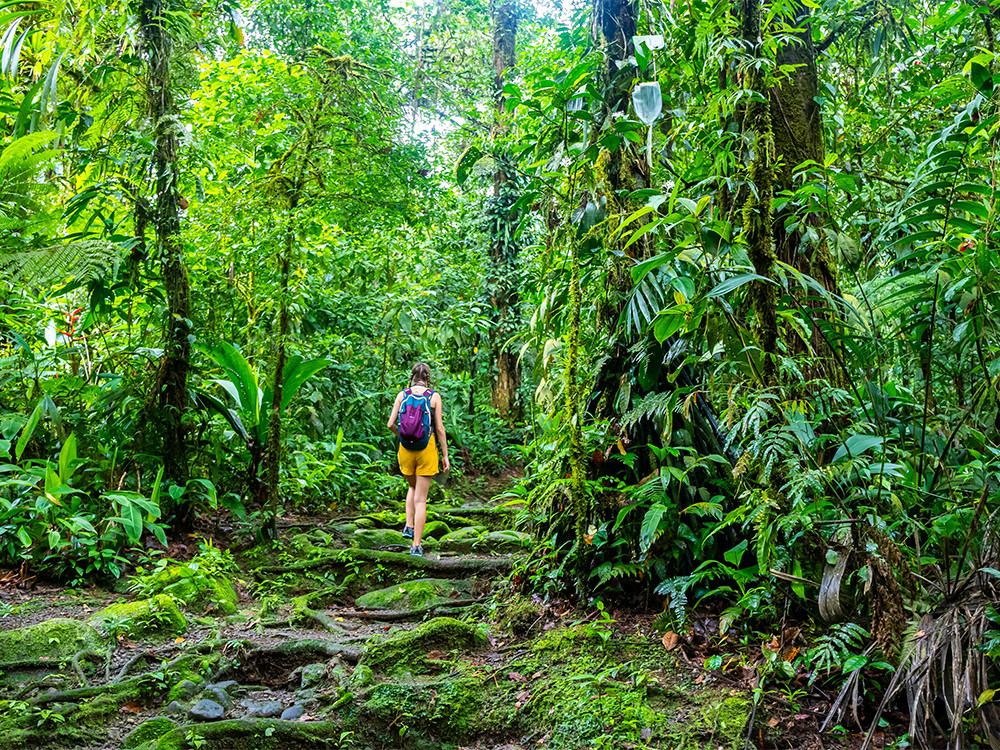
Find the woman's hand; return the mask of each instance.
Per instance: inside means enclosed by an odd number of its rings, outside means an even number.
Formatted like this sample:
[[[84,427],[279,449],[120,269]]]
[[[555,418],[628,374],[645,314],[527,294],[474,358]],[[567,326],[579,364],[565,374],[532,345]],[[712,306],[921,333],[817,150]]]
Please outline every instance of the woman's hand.
[[[450,462],[448,457],[444,455],[443,460],[443,472],[448,472],[450,468]]]

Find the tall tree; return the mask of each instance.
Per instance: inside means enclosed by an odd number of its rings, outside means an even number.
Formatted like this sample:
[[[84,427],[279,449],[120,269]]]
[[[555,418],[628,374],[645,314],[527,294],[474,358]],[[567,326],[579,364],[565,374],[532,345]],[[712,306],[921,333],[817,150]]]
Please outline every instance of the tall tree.
[[[633,39],[637,32],[638,11],[634,0],[595,0],[592,35],[596,43],[603,47],[604,65],[603,75],[605,116],[618,112],[627,112],[634,81],[634,65],[629,63],[629,58],[634,56],[635,50]],[[612,191],[631,190],[648,186],[648,176],[644,170],[645,162],[637,158],[634,148],[626,141],[611,153],[607,171],[609,186]]]
[[[162,271],[167,301],[167,312],[165,350],[155,382],[158,398],[165,420],[164,460],[167,477],[178,483],[185,483],[188,473],[188,462],[185,417],[189,401],[188,384],[191,350],[191,292],[184,256],[180,222],[181,198],[178,188],[178,124],[171,79],[171,57],[173,46],[163,0],[143,0],[140,9],[140,28],[146,61],[148,112],[153,129],[154,149],[153,160],[155,199],[151,218],[156,232],[156,248]]]
[[[749,179],[752,189],[748,191],[743,207],[743,235],[749,258],[760,280],[755,280],[751,289],[751,297],[756,320],[756,335],[763,356],[762,376],[765,386],[773,383],[777,373],[776,362],[778,352],[777,293],[773,278],[776,258],[772,238],[776,222],[773,215],[773,193],[775,174],[775,141],[772,129],[773,108],[765,104],[767,89],[762,61],[761,0],[742,0],[740,10],[742,43],[749,56],[745,69],[746,86],[752,95],[745,109],[743,128],[753,138],[753,154],[749,166]]]
[[[505,130],[503,90],[506,72],[516,65],[516,39],[520,11],[517,0],[497,0],[494,6],[493,59],[493,90],[495,106],[491,138],[497,166],[495,171],[490,216],[491,247],[490,254],[493,266],[492,304],[495,312],[495,323],[490,330],[490,348],[497,370],[492,389],[492,404],[502,419],[513,421],[520,416],[517,395],[521,380],[517,354],[507,345],[518,324],[519,316],[519,296],[516,284],[518,247],[515,232],[518,221],[516,213],[517,195],[500,143]]]
[[[769,98],[773,139],[778,160],[775,173],[775,192],[794,191],[796,187],[794,176],[798,166],[810,161],[822,165],[825,157],[824,130],[820,100],[819,77],[817,67],[817,49],[813,39],[808,7],[797,0],[793,0],[787,7],[783,20],[794,30],[786,41],[777,48],[775,65],[791,72],[770,90]],[[796,210],[790,205],[777,213],[774,228],[776,253],[779,260],[813,276],[829,290],[836,290],[836,271],[825,241],[814,247],[803,243],[804,232],[800,230],[786,231],[784,220]],[[816,214],[808,214],[814,226],[820,222]]]

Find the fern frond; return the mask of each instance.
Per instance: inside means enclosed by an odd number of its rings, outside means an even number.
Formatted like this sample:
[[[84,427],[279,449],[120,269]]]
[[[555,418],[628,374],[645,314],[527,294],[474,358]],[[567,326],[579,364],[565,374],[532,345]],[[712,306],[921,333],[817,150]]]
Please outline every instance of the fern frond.
[[[677,396],[676,391],[672,391],[650,393],[645,396],[625,415],[623,423],[626,428],[631,428],[643,419],[651,419],[658,427],[663,424],[668,416],[675,410],[677,403]]]
[[[92,281],[103,278],[114,277],[117,273],[120,261],[120,248],[116,244],[101,240],[89,240],[81,242],[57,245],[36,250],[0,255],[0,273],[11,281],[31,286],[51,286],[71,280],[82,281]]]

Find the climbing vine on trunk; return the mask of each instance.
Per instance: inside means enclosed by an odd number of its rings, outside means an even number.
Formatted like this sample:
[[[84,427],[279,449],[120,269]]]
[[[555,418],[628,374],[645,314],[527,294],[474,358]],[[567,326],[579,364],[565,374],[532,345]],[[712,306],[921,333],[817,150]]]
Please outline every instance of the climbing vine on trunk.
[[[154,142],[153,164],[155,191],[152,219],[156,235],[156,250],[161,266],[167,303],[165,350],[156,380],[157,397],[164,414],[165,430],[163,453],[167,477],[178,484],[185,484],[188,474],[188,452],[185,419],[189,401],[188,386],[191,352],[191,293],[181,234],[178,153],[178,122],[171,81],[171,58],[173,46],[162,0],[143,0],[140,10],[140,27],[146,59],[146,95]]]

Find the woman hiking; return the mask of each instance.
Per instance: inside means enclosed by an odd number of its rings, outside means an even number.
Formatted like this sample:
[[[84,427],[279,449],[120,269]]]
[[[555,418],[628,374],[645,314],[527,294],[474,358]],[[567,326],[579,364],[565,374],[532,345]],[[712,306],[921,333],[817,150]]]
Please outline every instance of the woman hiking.
[[[441,396],[430,388],[430,370],[426,363],[416,363],[412,369],[408,388],[397,394],[387,425],[399,438],[398,460],[400,471],[407,479],[409,486],[406,498],[406,520],[402,536],[411,540],[410,555],[423,556],[421,542],[426,519],[426,503],[431,480],[438,472],[438,443],[440,443],[443,461],[443,469],[446,473],[450,467],[447,442],[443,421]]]

